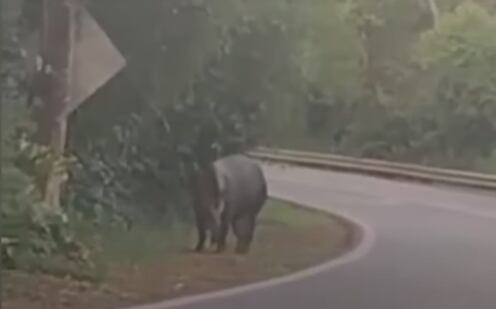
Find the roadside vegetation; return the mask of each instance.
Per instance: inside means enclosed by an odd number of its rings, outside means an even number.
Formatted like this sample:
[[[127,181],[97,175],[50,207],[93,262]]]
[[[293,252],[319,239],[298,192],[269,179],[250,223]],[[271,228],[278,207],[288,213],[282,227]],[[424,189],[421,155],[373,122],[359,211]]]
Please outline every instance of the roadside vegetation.
[[[41,274],[34,275],[16,271],[5,272],[5,281],[6,309],[40,309],[47,308],[86,309],[108,309],[161,301],[188,295],[213,291],[286,275],[337,257],[349,250],[353,231],[348,224],[340,219],[321,213],[278,201],[270,201],[259,219],[259,224],[252,252],[247,256],[241,257],[232,253],[233,243],[229,252],[223,255],[207,254],[195,254],[190,248],[194,240],[195,231],[188,226],[178,226],[172,230],[163,226],[142,226],[127,232],[117,230],[97,231],[101,238],[98,242],[86,238],[85,243],[92,246],[99,244],[100,250],[93,250],[92,260],[96,263],[94,271],[87,271],[87,276],[82,278],[80,270],[71,269],[71,265],[60,263],[50,265],[48,275]],[[54,273],[64,275],[53,277]],[[88,236],[87,230],[83,235]],[[73,273],[73,277],[66,276]]]

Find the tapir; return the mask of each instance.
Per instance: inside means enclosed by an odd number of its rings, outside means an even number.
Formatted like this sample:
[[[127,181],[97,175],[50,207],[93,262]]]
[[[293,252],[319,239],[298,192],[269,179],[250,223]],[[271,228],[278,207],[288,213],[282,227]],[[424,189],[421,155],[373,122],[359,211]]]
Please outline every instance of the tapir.
[[[266,179],[260,166],[254,161],[243,155],[237,155],[229,156],[219,159],[197,173],[195,178],[194,201],[194,207],[198,232],[198,239],[196,250],[200,251],[204,250],[208,232],[210,232],[210,243],[216,246],[217,252],[224,251],[228,232],[231,227],[237,240],[236,253],[243,254],[248,252],[253,239],[257,217],[268,198]]]

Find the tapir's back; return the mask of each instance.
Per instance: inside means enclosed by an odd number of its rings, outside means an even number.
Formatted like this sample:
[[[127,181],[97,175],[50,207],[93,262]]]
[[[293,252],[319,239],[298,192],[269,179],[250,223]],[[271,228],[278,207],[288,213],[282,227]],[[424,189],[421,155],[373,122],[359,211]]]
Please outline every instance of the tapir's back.
[[[248,211],[254,214],[258,213],[267,198],[267,187],[265,178],[259,165],[254,161],[243,155],[233,155],[215,161],[215,168],[220,188],[224,195],[228,208],[235,213],[244,212]]]

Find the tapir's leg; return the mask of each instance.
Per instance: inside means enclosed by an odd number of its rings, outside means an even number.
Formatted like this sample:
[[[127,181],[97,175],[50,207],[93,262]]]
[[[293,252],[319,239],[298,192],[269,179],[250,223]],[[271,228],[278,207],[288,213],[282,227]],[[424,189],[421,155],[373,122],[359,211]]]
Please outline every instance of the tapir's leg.
[[[196,216],[196,223],[198,234],[198,241],[195,250],[198,252],[203,251],[205,246],[206,236],[206,223],[205,219],[202,215],[197,213]]]
[[[219,238],[220,222],[220,218],[218,222],[211,220],[209,221],[209,225],[207,229],[208,233],[209,244],[209,248],[214,248],[212,247],[218,246]]]
[[[253,239],[255,224],[255,217],[250,215],[246,215],[237,218],[233,223],[234,232],[237,238],[237,243],[235,251],[239,254],[245,254],[249,251],[251,243]]]
[[[226,241],[229,228],[229,222],[228,215],[227,211],[224,211],[221,216],[220,220],[220,224],[219,235],[217,246],[217,252],[219,253],[224,251],[226,246]]]

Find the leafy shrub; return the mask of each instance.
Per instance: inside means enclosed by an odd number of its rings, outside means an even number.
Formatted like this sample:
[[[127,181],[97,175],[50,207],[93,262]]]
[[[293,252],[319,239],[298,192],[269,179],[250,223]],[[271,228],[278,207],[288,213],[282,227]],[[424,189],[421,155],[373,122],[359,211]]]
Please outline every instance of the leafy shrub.
[[[6,9],[6,19],[2,18],[2,25],[5,36],[1,51],[2,65],[0,75],[0,92],[2,96],[2,114],[1,162],[2,168],[1,172],[2,190],[0,212],[0,225],[1,259],[4,265],[11,268],[31,268],[38,264],[39,257],[45,257],[56,254],[60,254],[68,258],[83,261],[85,257],[84,249],[71,237],[70,225],[64,212],[54,212],[49,205],[44,204],[38,181],[43,167],[55,167],[49,172],[62,172],[67,163],[65,159],[57,159],[45,148],[31,143],[28,138],[33,132],[34,127],[30,120],[29,111],[24,104],[26,100],[26,92],[23,86],[25,82],[25,74],[22,64],[21,50],[19,46],[20,29],[19,24],[19,12],[15,10],[16,6],[7,5],[1,9]]]

